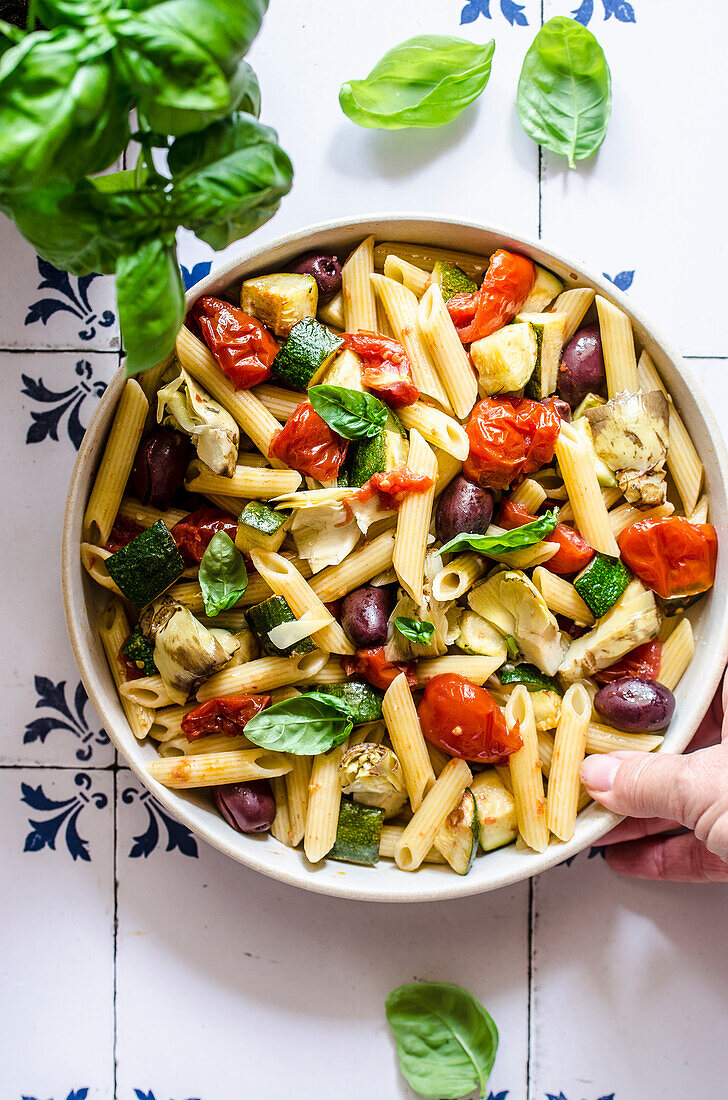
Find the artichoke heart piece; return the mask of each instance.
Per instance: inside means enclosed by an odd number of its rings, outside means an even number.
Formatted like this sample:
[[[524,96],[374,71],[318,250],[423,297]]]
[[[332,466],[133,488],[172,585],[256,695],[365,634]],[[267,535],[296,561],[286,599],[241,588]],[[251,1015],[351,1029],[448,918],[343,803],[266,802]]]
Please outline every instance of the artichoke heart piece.
[[[597,454],[613,471],[627,470],[645,473],[661,468],[667,455],[669,436],[669,403],[661,390],[647,393],[625,394],[612,399],[603,405],[587,409],[583,412],[590,425]]]
[[[343,793],[352,797],[356,802],[383,810],[385,818],[395,816],[405,807],[407,796],[403,772],[398,758],[392,750],[382,745],[369,743],[362,743],[351,747],[346,751],[339,766],[339,777]]]
[[[175,366],[172,373],[165,376],[165,385],[158,391],[157,398],[158,403],[157,418],[159,423],[178,430],[190,436],[200,459],[217,475],[231,478],[236,468],[239,443],[239,427],[230,413],[210,397],[183,368],[178,371]]]
[[[502,635],[514,637],[525,659],[550,676],[555,675],[564,656],[565,642],[556,619],[535,587],[521,570],[502,570],[494,573],[483,582],[472,589],[468,596],[468,602],[473,611],[485,619],[500,631]]]
[[[570,682],[591,676],[595,672],[612,664],[632,649],[655,638],[659,631],[661,619],[653,593],[645,589],[639,581],[633,581],[607,614],[602,617],[593,629],[571,643],[558,670],[565,681]]]
[[[526,385],[534,372],[538,356],[538,342],[534,330],[529,323],[507,325],[494,333],[472,343],[470,350],[472,361],[479,375],[479,388],[486,396],[515,391]]]
[[[154,647],[153,660],[173,702],[181,704],[207,679],[226,665],[239,646],[238,640],[231,634],[220,629],[211,630],[202,625],[187,608],[171,597],[165,595],[146,607],[142,613],[139,625],[144,636]]]

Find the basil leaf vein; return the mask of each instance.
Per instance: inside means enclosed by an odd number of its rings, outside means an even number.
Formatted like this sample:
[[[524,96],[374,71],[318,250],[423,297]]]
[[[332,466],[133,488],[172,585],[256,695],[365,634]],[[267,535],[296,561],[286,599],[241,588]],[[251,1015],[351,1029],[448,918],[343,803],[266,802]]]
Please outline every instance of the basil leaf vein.
[[[544,24],[525,56],[518,86],[517,108],[520,121],[527,134],[540,145],[558,154],[566,156],[570,167],[574,168],[576,159],[585,159],[594,154],[604,140],[611,115],[611,73],[601,46],[589,30],[571,18],[556,16]]]
[[[199,571],[199,581],[203,597],[206,615],[212,617],[234,606],[242,596],[247,588],[248,578],[243,556],[226,532],[218,531],[213,536],[201,559]]]
[[[314,755],[326,752],[344,742],[351,732],[353,725],[349,710],[341,700],[315,692],[310,692],[278,703],[258,713],[246,724],[245,734],[253,743],[266,749],[302,755]]]
[[[496,535],[462,533],[456,536],[443,547],[441,552],[451,552],[465,548],[470,548],[487,555],[499,555],[534,545],[541,541],[554,530],[558,522],[558,514],[556,510],[550,510],[533,522]]]
[[[490,1015],[471,993],[459,986],[449,983],[426,982],[406,984],[391,992],[385,1000],[386,1015],[395,1038],[401,1072],[414,1090],[424,1097],[456,1100],[478,1089],[481,1097],[485,1095],[486,1084],[492,1069],[498,1045],[498,1031]]]
[[[397,617],[393,620],[395,627],[402,635],[415,644],[428,644],[432,637],[434,632],[434,624],[428,620],[420,621],[406,617]]]
[[[334,385],[317,385],[308,390],[308,397],[316,413],[335,431],[343,437],[350,440],[376,437],[384,427],[387,419],[387,409],[381,401],[372,395],[362,392]]]

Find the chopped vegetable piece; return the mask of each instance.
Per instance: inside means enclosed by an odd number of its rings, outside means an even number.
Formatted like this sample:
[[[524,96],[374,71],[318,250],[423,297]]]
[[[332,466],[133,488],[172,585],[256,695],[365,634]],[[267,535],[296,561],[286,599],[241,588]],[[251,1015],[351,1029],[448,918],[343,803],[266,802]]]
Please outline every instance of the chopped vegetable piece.
[[[468,601],[472,609],[487,620],[506,636],[513,636],[525,658],[551,677],[556,674],[564,654],[564,644],[558,622],[529,578],[521,570],[501,570],[492,574],[483,582],[475,586],[468,595]]]
[[[360,864],[373,865],[378,861],[380,837],[385,812],[381,809],[342,798],[340,804],[336,838],[334,845],[328,854],[330,858]]]
[[[553,677],[547,676],[532,664],[525,662],[516,665],[507,662],[497,671],[502,684],[523,684],[529,692],[548,691],[554,691],[560,694],[561,690],[557,680]]]
[[[191,311],[191,318],[199,323],[203,338],[222,370],[231,380],[236,388],[246,390],[268,379],[271,373],[271,366],[278,351],[278,344],[270,332],[251,315],[223,300],[209,296],[203,296],[194,303]]]
[[[365,386],[377,392],[383,401],[395,408],[411,405],[419,399],[419,390],[412,380],[411,366],[404,346],[396,340],[378,333],[364,332],[360,331],[355,333],[344,333],[343,337],[346,347],[358,354],[364,361],[362,379]]]
[[[437,847],[455,872],[461,875],[467,874],[471,868],[477,853],[480,836],[480,823],[475,798],[471,790],[466,788],[457,806],[448,815],[437,834]]]
[[[355,675],[363,676],[373,687],[385,691],[399,674],[404,672],[411,688],[417,686],[416,666],[415,662],[391,662],[387,660],[384,646],[380,647],[357,650],[356,657],[342,657],[342,664],[347,677]]]
[[[154,644],[154,661],[173,702],[182,704],[203,682],[226,665],[232,655],[239,647],[239,642],[231,633],[221,630],[209,630],[198,621],[187,608],[169,596],[164,596],[145,607],[140,618],[140,626],[145,637]]]
[[[173,538],[161,518],[106,560],[108,572],[124,596],[138,608],[144,607],[171,586],[184,572],[185,564]]]
[[[165,376],[166,383],[157,393],[157,418],[160,423],[189,435],[200,459],[218,476],[232,477],[237,461],[239,438],[239,428],[232,415],[217,402],[185,371],[173,367],[171,380],[168,372]]]
[[[459,634],[455,641],[456,645],[465,652],[474,655],[480,655],[498,658],[503,662],[508,655],[506,642],[500,632],[490,625],[484,618],[472,611],[466,611],[459,620]]]
[[[699,594],[709,589],[714,584],[717,552],[717,533],[712,524],[695,524],[682,517],[671,516],[666,518],[641,520],[627,527],[619,536],[618,543],[622,557],[639,579],[665,599],[673,597]]]
[[[594,550],[574,529],[565,524],[557,523],[551,532],[547,534],[547,541],[560,547],[553,557],[543,564],[549,571],[561,575],[573,573],[584,567],[594,555]],[[537,517],[531,516],[526,509],[510,500],[505,500],[501,506],[498,518],[499,525],[508,531],[534,522]]]
[[[123,645],[121,650],[122,654],[140,670],[144,676],[152,676],[158,672],[153,655],[153,647],[144,636],[138,624]]]
[[[386,422],[379,432],[371,438],[356,439],[350,443],[346,461],[339,472],[338,485],[363,486],[376,473],[385,473],[406,463],[408,452],[407,434],[398,417],[388,408]]]
[[[341,701],[346,707],[355,725],[377,721],[382,718],[382,693],[368,683],[352,680],[342,683],[316,686],[318,693],[324,695],[330,695]]]
[[[234,539],[237,531],[237,524],[234,517],[217,508],[206,506],[189,514],[172,527],[171,534],[186,564],[190,566],[199,564],[214,534],[221,530]]]
[[[270,455],[275,456],[300,473],[317,479],[323,482],[335,478],[345,458],[349,444],[330,428],[316,412],[308,401],[303,401],[296,409],[285,425],[274,437],[270,449]]]
[[[461,293],[472,293],[477,291],[477,285],[457,266],[442,260],[437,260],[434,265],[431,277],[431,282],[439,286],[445,303],[456,294]]]
[[[631,579],[631,574],[620,558],[611,557],[596,551],[590,562],[574,580],[574,587],[596,617],[600,618],[607,613],[625,591]]]
[[[509,844],[517,838],[517,822],[514,799],[503,783],[495,770],[487,769],[472,778],[470,790],[475,799],[480,828],[480,844],[483,850],[487,852]]]
[[[521,308],[523,312],[541,313],[564,289],[564,283],[550,271],[536,264],[536,277],[528,297]]]
[[[285,512],[275,511],[262,501],[249,501],[240,515],[236,526],[235,543],[240,551],[248,553],[255,548],[274,552],[279,549],[285,536],[285,528],[288,517]]]
[[[252,313],[275,332],[276,336],[288,336],[294,326],[303,319],[315,317],[318,303],[318,287],[315,279],[310,275],[290,273],[274,273],[244,281],[241,290],[241,306],[244,311]]]
[[[422,730],[426,739],[453,756],[480,763],[504,763],[509,755],[521,747],[521,739],[517,732],[508,729],[503,714],[490,693],[485,688],[474,685],[458,674],[440,674],[428,682],[418,710]]]
[[[535,279],[535,265],[524,256],[499,249],[493,255],[479,290],[471,294],[455,294],[446,305],[463,343],[469,343],[486,337],[511,321],[522,308],[533,286]]]
[[[646,677],[657,679],[661,663],[662,643],[656,639],[637,647],[613,664],[594,673],[594,678],[599,684],[604,684],[630,676]]]
[[[315,385],[343,344],[342,338],[333,333],[314,318],[310,317],[302,320],[295,324],[285,342],[272,362],[271,374],[294,389],[305,393],[309,387]]]
[[[385,818],[395,816],[403,809],[408,800],[402,767],[395,753],[386,746],[365,742],[348,748],[339,766],[339,776],[343,793],[351,796],[355,802],[382,809]]]
[[[623,596],[590,631],[582,635],[571,643],[557,671],[569,682],[592,675],[596,671],[607,667],[636,647],[654,638],[658,633],[661,621],[652,591],[638,590],[634,596],[629,588]]]
[[[264,601],[245,610],[245,618],[248,626],[265,653],[274,656],[298,656],[314,650],[315,646],[310,637],[303,638],[298,642],[283,649],[276,646],[271,640],[269,634],[271,629],[283,623],[298,621],[284,597],[277,595],[273,595]]]
[[[270,704],[270,695],[248,695],[244,694],[213,699],[207,701],[194,708],[185,715],[181,722],[181,728],[188,741],[193,741],[200,737],[211,734],[223,735],[230,737],[242,734],[248,721],[263,709]]]
[[[470,443],[470,451],[462,471],[468,479],[485,488],[506,489],[521,475],[535,472],[552,460],[556,441],[560,431],[561,421],[551,402],[548,406],[527,399],[503,397],[497,400],[486,398],[475,406],[466,427]]]
[[[533,328],[526,324],[515,324],[507,326],[488,336],[476,341],[471,345],[470,353],[473,364],[478,372],[480,391],[488,396],[514,392],[523,388],[529,381],[536,367],[538,352],[538,342]]]
[[[566,320],[566,314],[560,312],[542,313],[521,311],[516,318],[516,322],[528,324],[536,337],[537,345],[537,355],[535,368],[526,387],[526,395],[540,401],[556,392],[561,354],[564,343]]]

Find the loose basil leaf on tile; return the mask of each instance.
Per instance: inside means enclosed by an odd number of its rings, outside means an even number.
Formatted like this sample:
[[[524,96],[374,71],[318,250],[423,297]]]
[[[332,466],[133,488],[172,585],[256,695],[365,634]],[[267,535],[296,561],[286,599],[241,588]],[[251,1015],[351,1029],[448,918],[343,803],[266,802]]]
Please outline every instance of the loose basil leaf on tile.
[[[219,530],[212,537],[201,559],[199,571],[199,582],[202,592],[206,616],[211,617],[234,606],[246,591],[248,581],[247,572],[243,556],[227,533]]]
[[[492,1070],[498,1045],[498,1031],[490,1015],[471,993],[457,985],[437,982],[408,983],[391,992],[385,1001],[387,1019],[395,1038],[401,1072],[412,1088],[422,1096],[442,1100],[458,1100],[477,1089],[479,1097],[484,1097],[488,1079]]]
[[[386,53],[365,79],[345,82],[340,89],[339,100],[342,110],[351,120],[362,127],[388,129],[441,126],[454,120],[464,108],[480,95],[488,82],[495,45],[494,41],[481,45],[451,36],[421,35],[404,41]]]
[[[556,16],[543,25],[525,57],[518,85],[517,108],[520,121],[527,134],[537,143],[553,152],[566,156],[570,167],[574,169],[576,160],[588,158],[595,153],[604,140],[611,115],[611,75],[603,50],[590,30],[571,18]]]
[[[245,735],[255,744],[266,749],[302,755],[314,755],[326,752],[344,742],[351,732],[353,725],[349,711],[345,703],[333,697],[314,692],[310,692],[278,703],[257,714],[246,724]]]
[[[550,510],[533,522],[497,535],[482,535],[470,533],[460,533],[442,547],[441,552],[452,552],[463,549],[472,549],[484,554],[499,555],[534,545],[541,541],[554,530],[558,522],[558,511]]]
[[[419,621],[411,618],[403,617],[396,617],[394,620],[394,626],[400,633],[410,641],[416,644],[428,644],[430,641],[434,632],[434,624],[429,621]]]
[[[151,239],[141,244],[133,254],[121,256],[117,264],[116,292],[122,339],[126,355],[126,373],[131,375],[144,371],[161,362],[170,350],[170,333],[172,343],[184,320],[185,312],[184,288],[173,239],[170,243],[157,239]]]
[[[387,409],[381,401],[372,395],[362,392],[334,385],[318,385],[309,389],[308,397],[315,411],[333,430],[346,439],[373,438],[377,436],[385,425],[387,418]]]

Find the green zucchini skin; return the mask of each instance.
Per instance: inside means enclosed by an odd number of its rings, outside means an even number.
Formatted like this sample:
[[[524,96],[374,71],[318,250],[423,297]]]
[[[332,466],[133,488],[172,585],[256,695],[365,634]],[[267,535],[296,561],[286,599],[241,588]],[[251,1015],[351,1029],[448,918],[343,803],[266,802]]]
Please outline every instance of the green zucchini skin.
[[[239,517],[235,543],[242,552],[248,552],[252,549],[258,548],[275,551],[279,549],[285,535],[284,527],[288,517],[287,513],[273,510],[265,502],[253,500],[246,505]]]
[[[433,283],[439,285],[445,303],[457,293],[473,293],[478,289],[477,285],[458,267],[445,261],[438,260],[434,265],[431,278]]]
[[[154,648],[143,635],[138,624],[133,630],[129,637],[122,647],[122,654],[147,676],[156,675],[158,670],[154,660]]]
[[[458,805],[447,817],[436,838],[437,847],[455,872],[461,875],[467,874],[471,868],[477,852],[480,838],[480,824],[475,797],[470,789],[466,789]]]
[[[349,709],[354,725],[362,724],[380,720],[383,716],[382,707],[383,693],[365,682],[353,680],[342,683],[323,685],[317,685],[316,691],[323,694],[329,694],[342,701]]]
[[[274,627],[286,622],[296,622],[296,617],[284,597],[277,595],[273,595],[264,601],[248,609],[244,614],[248,626],[263,650],[267,655],[284,657],[299,656],[312,651],[316,648],[310,637],[306,637],[291,646],[281,649],[271,642],[268,632]]]
[[[343,344],[343,339],[333,333],[314,318],[305,318],[296,323],[271,364],[271,374],[294,389],[304,393],[324,371]]]
[[[620,559],[595,552],[594,557],[574,580],[574,587],[595,616],[600,619],[611,609],[627,588],[632,578],[631,573]]]
[[[556,678],[544,674],[534,665],[527,662],[523,662],[517,665],[509,663],[504,664],[497,672],[502,684],[523,684],[529,692],[548,691],[554,691],[561,695],[561,688]]]
[[[329,853],[330,858],[358,864],[373,865],[378,861],[380,839],[384,816],[383,810],[361,804],[342,796],[340,805],[336,839],[334,845]]]
[[[660,608],[667,617],[672,617],[681,614],[707,594],[707,590],[703,592],[682,596],[677,596],[666,598],[658,596],[657,598]]]
[[[387,420],[383,429],[372,439],[355,440],[350,443],[345,462],[340,469],[337,482],[338,486],[363,486],[375,473],[387,471],[405,463],[407,434],[400,420],[389,408]]]
[[[185,569],[184,562],[176,543],[161,518],[106,560],[107,570],[124,596],[138,609],[150,603],[180,578]]]

